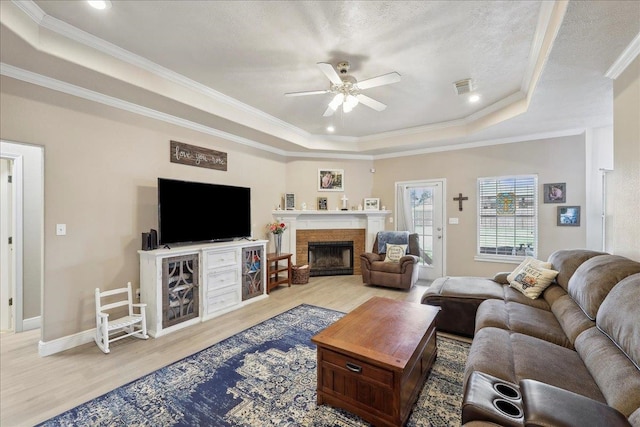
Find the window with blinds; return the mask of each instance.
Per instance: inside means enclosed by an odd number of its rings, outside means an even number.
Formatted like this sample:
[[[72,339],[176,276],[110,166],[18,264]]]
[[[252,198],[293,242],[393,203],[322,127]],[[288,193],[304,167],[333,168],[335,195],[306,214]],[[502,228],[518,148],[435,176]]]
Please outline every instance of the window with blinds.
[[[537,251],[537,175],[520,175],[516,176],[481,178],[478,179],[478,227],[477,250],[478,258],[498,258],[531,256],[536,257]]]

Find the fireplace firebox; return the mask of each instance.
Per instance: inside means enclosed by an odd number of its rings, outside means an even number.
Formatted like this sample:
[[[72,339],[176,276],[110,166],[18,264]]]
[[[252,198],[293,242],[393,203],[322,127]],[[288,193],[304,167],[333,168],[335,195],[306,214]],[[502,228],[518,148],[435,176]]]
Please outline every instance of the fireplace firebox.
[[[354,270],[353,265],[353,258],[354,246],[353,241],[332,241],[328,242],[308,242],[308,257],[310,269],[310,276],[348,275],[352,275]]]

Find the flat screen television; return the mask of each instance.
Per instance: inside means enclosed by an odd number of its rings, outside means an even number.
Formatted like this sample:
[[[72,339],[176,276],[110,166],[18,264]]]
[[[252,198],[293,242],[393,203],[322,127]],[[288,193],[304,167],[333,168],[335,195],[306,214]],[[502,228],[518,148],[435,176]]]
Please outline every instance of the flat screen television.
[[[230,240],[251,236],[251,196],[250,188],[158,178],[158,213],[159,241],[160,245]]]

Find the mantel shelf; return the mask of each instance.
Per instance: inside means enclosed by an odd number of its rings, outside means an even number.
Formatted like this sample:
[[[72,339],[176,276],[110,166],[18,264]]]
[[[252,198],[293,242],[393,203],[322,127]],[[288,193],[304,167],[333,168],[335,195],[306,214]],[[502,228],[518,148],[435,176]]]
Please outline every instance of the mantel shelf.
[[[330,230],[343,229],[365,229],[365,248],[371,248],[378,232],[384,230],[387,217],[393,212],[386,210],[273,210],[272,215],[277,221],[285,223],[287,228],[283,235],[283,252],[293,253],[292,260],[296,264],[297,252],[297,230],[309,230],[326,229]]]
[[[277,210],[272,211],[272,215],[278,217],[297,217],[301,215],[325,216],[336,215],[346,215],[369,216],[384,216],[390,214],[390,210],[350,210]]]

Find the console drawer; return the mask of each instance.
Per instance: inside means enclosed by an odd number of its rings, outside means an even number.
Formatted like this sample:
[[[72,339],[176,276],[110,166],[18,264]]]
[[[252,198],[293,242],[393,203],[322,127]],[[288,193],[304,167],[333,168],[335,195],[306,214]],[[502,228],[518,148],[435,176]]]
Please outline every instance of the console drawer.
[[[217,292],[209,292],[207,295],[207,308],[206,313],[211,314],[216,312],[236,305],[241,302],[241,295],[239,287],[229,287]]]
[[[234,265],[234,266],[239,264],[238,256],[238,252],[235,250],[227,250],[223,251],[209,251],[205,253],[206,260],[205,264],[208,270],[209,269],[217,268],[221,267]]]
[[[219,271],[217,270],[210,271],[207,275],[206,280],[207,288],[206,286],[207,291],[210,291],[223,288],[234,284],[238,283],[238,272],[235,268],[233,269],[228,269]]]

